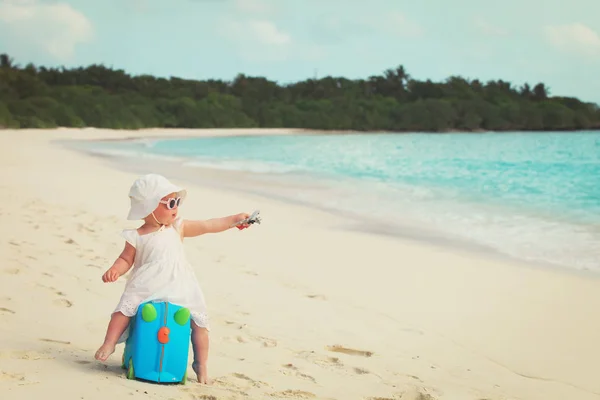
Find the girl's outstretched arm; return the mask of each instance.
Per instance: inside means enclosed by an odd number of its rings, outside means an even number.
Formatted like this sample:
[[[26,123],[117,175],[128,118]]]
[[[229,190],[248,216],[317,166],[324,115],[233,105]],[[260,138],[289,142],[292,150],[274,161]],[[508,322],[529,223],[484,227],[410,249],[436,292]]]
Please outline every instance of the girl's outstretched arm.
[[[116,281],[119,277],[127,273],[132,266],[134,261],[136,250],[132,245],[126,242],[125,247],[121,254],[115,261],[111,267],[106,271],[102,277],[103,282],[112,282]]]
[[[250,216],[246,213],[240,213],[238,214],[220,218],[216,218],[205,220],[183,220],[183,237],[193,237],[208,233],[218,233],[229,229],[236,223]]]

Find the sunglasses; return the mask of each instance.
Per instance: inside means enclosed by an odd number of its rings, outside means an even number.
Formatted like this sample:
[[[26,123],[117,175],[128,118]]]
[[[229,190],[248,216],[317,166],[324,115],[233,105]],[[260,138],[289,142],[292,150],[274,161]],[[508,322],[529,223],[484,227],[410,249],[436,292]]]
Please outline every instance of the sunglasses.
[[[177,207],[181,204],[181,197],[176,197],[178,198],[169,198],[165,200],[162,200],[158,203],[164,204],[166,205],[167,209],[171,210]]]

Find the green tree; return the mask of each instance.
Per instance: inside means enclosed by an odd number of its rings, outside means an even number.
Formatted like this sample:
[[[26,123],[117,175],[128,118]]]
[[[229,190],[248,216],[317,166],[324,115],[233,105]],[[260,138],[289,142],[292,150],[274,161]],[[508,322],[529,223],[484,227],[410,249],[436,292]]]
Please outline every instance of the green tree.
[[[133,76],[122,70],[98,64],[74,68],[38,66],[31,64],[21,67],[8,54],[0,54],[0,128],[50,128],[58,126],[133,129],[149,127],[202,128],[237,127],[278,127],[370,131],[408,131],[551,130],[600,129],[600,110],[598,105],[583,102],[573,97],[552,97],[546,85],[541,82],[532,87],[526,83],[517,88],[505,80],[469,80],[459,76],[451,76],[441,82],[413,79],[402,65],[384,70],[381,74],[355,80],[332,76],[283,84],[261,77],[239,74],[230,81],[210,79],[202,81],[172,77],[168,78],[145,75]]]

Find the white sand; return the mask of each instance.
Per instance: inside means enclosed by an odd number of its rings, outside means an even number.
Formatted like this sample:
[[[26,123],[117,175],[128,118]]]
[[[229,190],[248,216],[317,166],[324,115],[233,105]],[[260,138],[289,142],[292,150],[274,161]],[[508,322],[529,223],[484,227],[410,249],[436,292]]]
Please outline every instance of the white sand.
[[[275,398],[359,399],[599,399],[600,279],[535,268],[383,236],[342,230],[340,217],[251,195],[192,186],[182,214],[188,218],[205,218],[261,209],[263,224],[241,232],[236,230],[186,240],[186,248],[209,302],[212,326],[209,374],[216,380],[212,387],[200,386],[193,378],[187,386],[166,386],[126,380],[120,366],[122,345],[105,365],[92,359],[103,338],[110,313],[118,300],[124,283],[104,284],[100,278],[124,246],[118,231],[135,225],[125,219],[128,208],[127,190],[136,176],[113,169],[101,160],[55,146],[48,141],[59,138],[111,138],[165,135],[164,131],[59,130],[47,131],[0,131],[1,217],[0,312],[0,400],[47,398],[76,399],[252,399]],[[373,353],[370,357],[329,351],[332,344]],[[249,131],[176,131],[175,135],[244,134]]]

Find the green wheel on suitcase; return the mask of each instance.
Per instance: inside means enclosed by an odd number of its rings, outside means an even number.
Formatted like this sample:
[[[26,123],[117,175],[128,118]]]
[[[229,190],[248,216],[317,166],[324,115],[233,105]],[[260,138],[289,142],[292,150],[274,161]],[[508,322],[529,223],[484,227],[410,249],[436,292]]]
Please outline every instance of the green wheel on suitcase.
[[[135,379],[134,369],[132,359],[130,358],[129,362],[129,366],[127,370],[127,379],[131,380]]]
[[[183,378],[181,382],[182,385],[185,385],[187,382],[187,368],[184,374]]]

